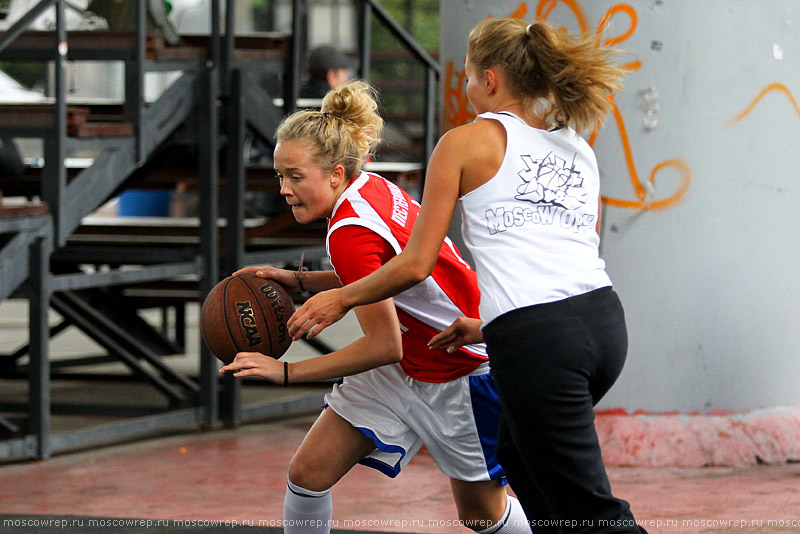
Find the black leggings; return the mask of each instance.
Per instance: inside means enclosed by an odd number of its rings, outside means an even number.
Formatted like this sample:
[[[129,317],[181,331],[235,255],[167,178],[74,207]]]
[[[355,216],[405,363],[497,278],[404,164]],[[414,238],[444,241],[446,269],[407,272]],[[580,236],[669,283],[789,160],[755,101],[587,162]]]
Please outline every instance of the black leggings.
[[[560,301],[518,309],[499,316],[483,329],[491,365],[503,410],[497,449],[497,456],[532,525],[534,532],[643,532],[636,526],[628,502],[613,497],[606,473],[594,424],[594,406],[611,387],[622,370],[627,350],[627,333],[622,305],[610,286]]]

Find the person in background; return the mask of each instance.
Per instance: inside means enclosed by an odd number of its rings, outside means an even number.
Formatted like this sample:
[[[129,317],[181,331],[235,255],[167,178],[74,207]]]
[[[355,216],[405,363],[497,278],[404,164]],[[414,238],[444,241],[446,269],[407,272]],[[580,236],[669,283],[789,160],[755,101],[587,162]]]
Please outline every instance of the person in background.
[[[0,138],[0,178],[16,178],[22,175],[24,171],[24,164],[21,156],[13,139],[9,138]]]
[[[349,58],[332,46],[323,45],[315,48],[309,53],[307,60],[307,71],[308,77],[306,81],[301,87],[299,93],[300,98],[322,99],[330,90],[338,87],[349,80],[351,64]]]
[[[415,286],[435,268],[439,246],[448,229],[455,206],[461,204],[463,238],[475,261],[481,297],[480,319],[462,318],[431,340],[431,347],[455,350],[465,343],[485,341],[504,412],[496,454],[535,532],[603,533],[641,533],[627,502],[612,495],[594,423],[594,405],[606,394],[622,371],[627,351],[627,332],[623,309],[599,255],[600,179],[596,155],[580,134],[595,128],[611,109],[610,94],[619,89],[625,71],[611,60],[616,51],[599,47],[600,36],[576,37],[542,22],[529,23],[515,18],[489,18],[469,32],[465,65],[467,79],[466,95],[477,116],[476,121],[450,130],[439,140],[429,162],[419,219],[405,249],[371,274],[356,282],[312,296],[289,320],[289,332],[295,339],[307,334],[312,337],[343,316],[348,309],[389,298]]]

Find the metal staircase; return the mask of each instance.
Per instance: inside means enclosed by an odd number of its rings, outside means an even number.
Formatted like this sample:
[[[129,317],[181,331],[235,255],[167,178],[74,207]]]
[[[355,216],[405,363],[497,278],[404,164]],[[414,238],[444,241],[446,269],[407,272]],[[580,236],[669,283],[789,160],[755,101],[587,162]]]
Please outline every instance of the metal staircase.
[[[0,355],[0,377],[28,377],[27,421],[3,418],[0,399],[0,461],[9,458],[47,458],[54,453],[194,424],[206,428],[235,426],[249,418],[290,412],[318,405],[319,393],[274,405],[242,407],[239,380],[218,377],[216,359],[202,343],[199,368],[188,374],[172,370],[164,357],[182,350],[181,330],[186,302],[200,302],[221,277],[245,264],[290,263],[303,254],[314,262],[325,258],[324,226],[297,227],[290,215],[245,220],[245,192],[254,188],[276,193],[271,169],[248,168],[242,154],[247,128],[269,143],[283,115],[294,110],[300,75],[300,28],[306,7],[304,0],[293,0],[293,33],[234,36],[235,1],[225,0],[224,34],[218,17],[212,16],[209,36],[182,36],[178,46],[166,43],[162,35],[146,32],[147,0],[131,0],[136,6],[136,30],[66,31],[64,0],[43,0],[0,36],[0,61],[52,61],[54,96],[43,104],[0,105],[0,135],[43,139],[44,166],[29,169],[21,179],[0,182],[7,196],[39,197],[43,204],[5,216],[0,207],[0,300],[16,295],[29,298],[29,344]],[[52,436],[50,382],[53,365],[48,356],[49,339],[71,325],[78,328],[106,351],[107,356],[75,359],[69,365],[88,365],[118,361],[164,396],[166,408],[148,417]],[[199,194],[199,211],[179,236],[175,227],[159,229],[171,239],[127,226],[106,227],[101,233],[87,225],[87,217],[121,191],[131,187],[173,187],[180,180]],[[122,103],[107,104],[67,102],[66,61],[124,61],[125,97]],[[433,147],[435,91],[439,68],[373,0],[362,0],[361,26],[376,18],[400,37],[428,68],[425,158]],[[175,309],[176,333],[172,338],[141,320],[136,312],[147,305]],[[145,73],[176,70],[182,73],[153,103],[144,102]],[[56,29],[49,32],[27,31],[28,25],[49,8],[56,8]],[[164,155],[189,147],[193,156],[175,167],[164,166]],[[67,166],[70,154],[94,151],[95,155],[85,169]],[[265,72],[284,80],[272,95],[254,76]],[[52,328],[48,325],[48,311],[53,309],[63,320]],[[362,65],[369,65],[369,42],[363,42]],[[211,1],[211,14],[220,13],[221,0]],[[272,104],[277,96],[287,103],[280,109]],[[362,67],[361,77],[368,78],[369,69]]]

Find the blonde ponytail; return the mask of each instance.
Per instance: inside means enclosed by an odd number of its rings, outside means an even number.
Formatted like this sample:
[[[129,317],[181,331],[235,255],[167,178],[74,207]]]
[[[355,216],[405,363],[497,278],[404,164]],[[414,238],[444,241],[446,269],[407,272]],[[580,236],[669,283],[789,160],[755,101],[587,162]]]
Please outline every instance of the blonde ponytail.
[[[621,51],[599,48],[596,38],[572,36],[543,22],[529,24],[519,19],[493,18],[481,22],[471,31],[468,42],[468,58],[481,72],[493,67],[500,67],[505,73],[511,94],[522,99],[531,106],[545,102],[544,109],[536,109],[541,117],[548,122],[562,127],[570,126],[579,131],[590,130],[606,116],[612,105],[608,96],[622,88],[621,80],[626,71],[612,62],[612,57]]]

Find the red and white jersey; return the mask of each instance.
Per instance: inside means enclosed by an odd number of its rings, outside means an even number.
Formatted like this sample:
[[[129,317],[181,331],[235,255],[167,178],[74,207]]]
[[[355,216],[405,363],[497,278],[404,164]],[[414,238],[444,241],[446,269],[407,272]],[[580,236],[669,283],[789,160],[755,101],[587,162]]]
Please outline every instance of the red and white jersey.
[[[470,373],[487,361],[485,344],[468,345],[452,353],[441,350],[430,350],[427,345],[431,337],[445,329],[457,318],[463,316],[477,318],[480,298],[476,274],[460,256],[454,244],[447,237],[442,246],[433,274],[417,285],[393,298],[402,328],[403,356],[401,365],[408,376],[424,382],[446,382]],[[337,201],[328,223],[327,248],[332,265],[342,284],[351,283],[371,273],[403,250],[407,243],[419,212],[419,204],[395,184],[376,174],[362,172],[360,176],[350,184]]]

